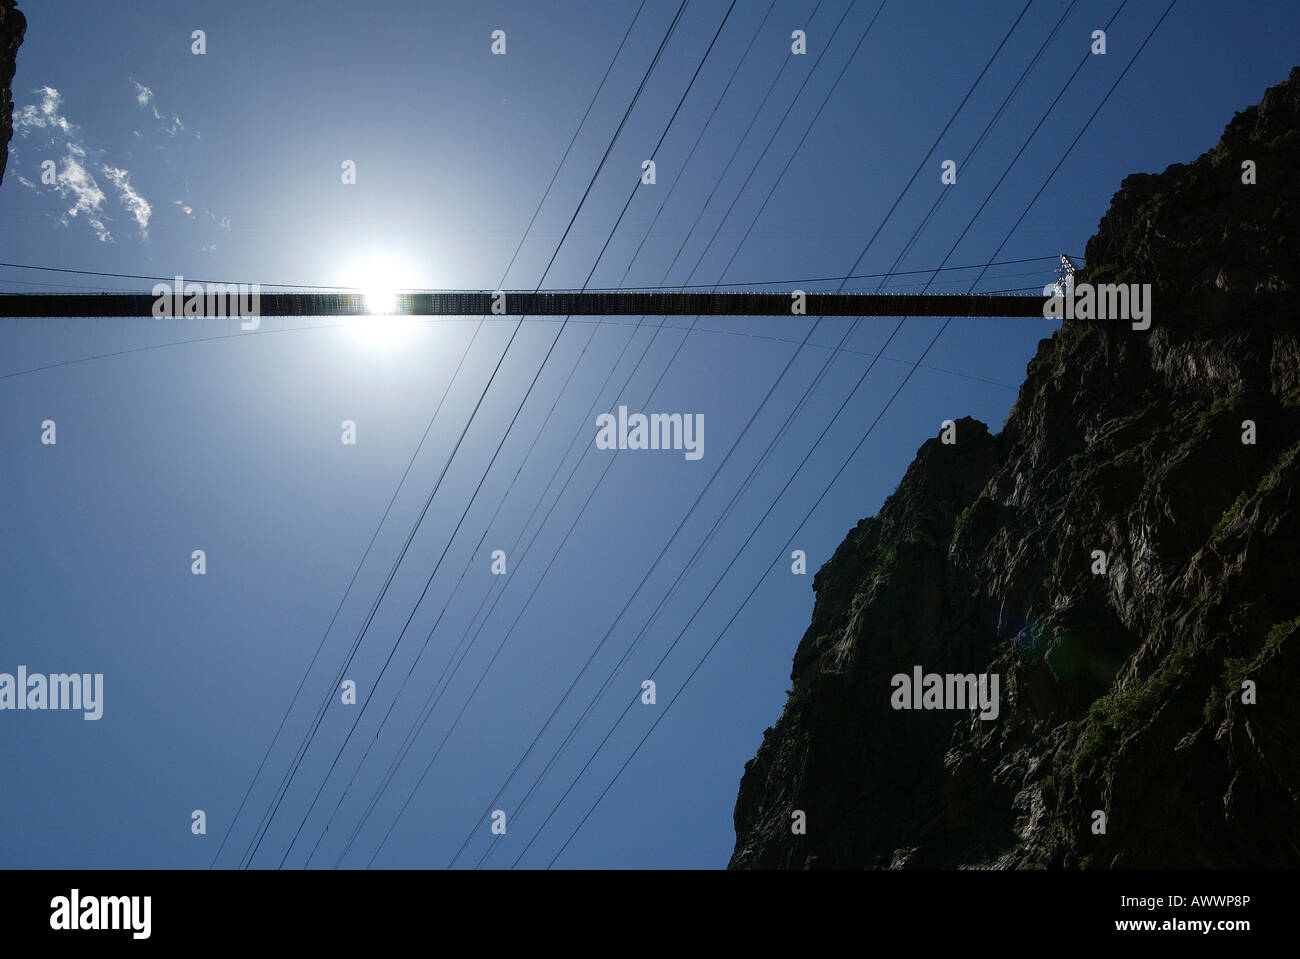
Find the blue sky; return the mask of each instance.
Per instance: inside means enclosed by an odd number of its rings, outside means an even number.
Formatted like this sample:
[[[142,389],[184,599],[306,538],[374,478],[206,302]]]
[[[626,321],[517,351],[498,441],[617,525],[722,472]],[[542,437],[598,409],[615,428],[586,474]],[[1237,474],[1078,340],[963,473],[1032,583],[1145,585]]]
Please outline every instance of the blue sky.
[[[649,617],[853,321],[825,320],[795,356],[814,319],[693,318],[569,322],[449,548],[448,541],[563,319],[525,321],[345,674],[371,702],[331,777],[324,778],[361,706],[343,706],[332,683],[513,330],[509,317],[374,324],[268,320],[253,334],[221,321],[7,320],[0,325],[1,671],[104,673],[104,718],[52,712],[0,712],[0,865],[208,867],[412,455],[420,449],[219,862],[238,864],[325,695],[332,703],[252,863],[301,867],[326,828],[310,866],[332,866],[361,822],[343,866],[445,866],[469,835],[457,862],[546,866],[758,580],[942,322],[909,320],[743,552],[739,549],[893,328],[888,320],[863,321],[534,796],[523,793]],[[854,57],[848,58],[877,6],[838,0],[737,3],[655,158],[656,184],[637,181],[729,4],[692,0],[543,281],[543,273],[679,3],[647,0],[638,17],[636,3],[345,4],[24,3],[29,24],[14,83],[16,129],[0,200],[0,262],[77,270],[280,284],[529,289],[592,286],[737,283],[844,276],[1024,5],[889,1]],[[792,652],[810,617],[812,575],[859,518],[874,513],[942,419],[972,415],[999,429],[1046,323],[1027,319],[954,321],[794,542],[808,553],[808,576],[777,565],[611,790],[555,861],[560,867],[723,867],[733,847],[731,814],[743,765],[782,710]],[[997,259],[1080,254],[1123,176],[1194,158],[1294,65],[1295,5],[1180,1]],[[964,157],[1068,4],[1036,0],[855,272],[887,272],[942,189],[947,196],[898,269],[986,263],[1166,5],[1131,1],[959,245],[953,245],[1119,3],[1079,2],[953,187],[939,184],[939,161]],[[591,415],[628,409],[704,414],[705,456],[597,451]],[[501,800],[508,833],[494,840],[483,812],[597,643],[634,596],[593,665]],[[150,282],[0,267],[2,291],[148,289]],[[372,813],[362,817],[455,649],[501,597]],[[1048,260],[990,268],[978,290],[1040,287],[1054,279]],[[538,828],[647,677],[657,682],[658,705],[633,707],[543,830]],[[651,565],[792,356],[790,368],[659,565]],[[508,274],[511,258],[630,22],[633,29]],[[966,291],[979,271],[940,273],[931,291]],[[797,154],[794,149],[847,61],[847,69]],[[926,274],[893,278],[888,289],[920,289]],[[496,548],[508,550],[508,576],[489,573]],[[790,54],[793,29],[807,30],[808,54]],[[633,199],[599,264],[595,260],[630,194]],[[192,550],[206,550],[207,575],[191,575]],[[57,422],[57,445],[39,442],[44,419]],[[194,809],[207,813],[207,836],[191,834]],[[41,161],[55,160],[58,183],[42,184]],[[342,420],[357,423],[357,444],[340,442]],[[506,55],[489,52],[495,29],[506,31]],[[206,54],[191,53],[193,30],[206,31]],[[356,184],[340,182],[345,160],[356,162]],[[374,686],[412,608],[411,625]],[[664,666],[650,670],[691,620]]]

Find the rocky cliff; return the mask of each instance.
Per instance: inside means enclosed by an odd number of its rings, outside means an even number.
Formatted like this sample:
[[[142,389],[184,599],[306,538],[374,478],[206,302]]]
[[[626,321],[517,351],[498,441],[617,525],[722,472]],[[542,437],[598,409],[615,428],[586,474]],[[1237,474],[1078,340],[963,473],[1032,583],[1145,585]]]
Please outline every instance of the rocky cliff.
[[[1080,283],[1151,283],[1152,326],[1137,332],[1129,322],[1069,321],[1039,346],[1009,419],[997,436],[976,420],[957,420],[953,444],[929,439],[877,516],[862,520],[816,575],[813,621],[796,648],[786,709],[745,769],[734,816],[737,839],[731,868],[1211,868],[1300,866],[1300,519],[1295,481],[1300,472],[1300,310],[1300,72],[1299,67],[1259,103],[1233,117],[1218,145],[1191,164],[1125,178],[1088,249]],[[972,709],[898,709],[893,677],[917,666],[927,673],[997,675],[1000,702],[995,720]]]
[[[13,103],[11,87],[15,70],[17,50],[22,41],[26,28],[25,18],[15,5],[14,0],[0,0],[0,182],[2,182],[7,162],[7,149],[12,133],[12,121]]]

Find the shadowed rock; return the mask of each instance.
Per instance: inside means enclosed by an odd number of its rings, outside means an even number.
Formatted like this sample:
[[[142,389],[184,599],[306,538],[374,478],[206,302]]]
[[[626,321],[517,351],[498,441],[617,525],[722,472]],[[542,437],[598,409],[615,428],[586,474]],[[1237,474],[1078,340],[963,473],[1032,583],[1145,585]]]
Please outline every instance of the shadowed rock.
[[[813,621],[794,654],[792,696],[743,774],[735,812],[734,868],[933,868],[937,867],[1210,868],[1300,866],[1300,703],[1300,590],[1297,586],[1300,356],[1295,298],[1300,272],[1300,69],[1229,123],[1219,144],[1194,162],[1125,178],[1088,249],[1080,283],[1152,283],[1155,321],[1147,333],[1123,323],[1070,323],[1040,344],[1007,425],[996,437],[974,420],[958,420],[956,446],[929,439],[877,516],[861,521],[816,576]],[[1001,714],[990,722],[967,710],[894,710],[890,677],[919,665],[938,673],[997,673],[1001,678]],[[791,811],[806,812],[807,835],[792,834]],[[1254,421],[1256,443],[1242,443],[1244,420]],[[1243,681],[1254,682],[1257,702],[1243,704]],[[1243,184],[1243,163],[1254,162],[1257,183]],[[1104,835],[1092,831],[1097,809],[1107,816]],[[1095,573],[1094,550],[1105,552],[1105,573]]]
[[[0,0],[0,182],[2,182],[7,162],[7,149],[13,130],[12,123],[13,103],[11,87],[15,71],[17,50],[25,34],[26,24],[24,16],[16,7],[14,0]]]

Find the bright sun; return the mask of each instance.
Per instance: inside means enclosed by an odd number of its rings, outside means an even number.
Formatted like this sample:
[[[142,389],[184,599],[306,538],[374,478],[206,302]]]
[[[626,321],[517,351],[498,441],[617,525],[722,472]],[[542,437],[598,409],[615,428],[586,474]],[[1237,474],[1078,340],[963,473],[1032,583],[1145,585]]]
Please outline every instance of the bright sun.
[[[413,270],[406,264],[392,257],[375,257],[356,263],[350,271],[345,286],[358,289],[364,295],[366,314],[352,318],[347,325],[348,331],[355,342],[368,347],[390,348],[406,340],[416,322],[409,317],[397,314],[399,292],[419,286]]]
[[[366,288],[365,295],[366,308],[369,314],[382,315],[395,313],[397,308],[397,290],[381,285],[374,285]]]

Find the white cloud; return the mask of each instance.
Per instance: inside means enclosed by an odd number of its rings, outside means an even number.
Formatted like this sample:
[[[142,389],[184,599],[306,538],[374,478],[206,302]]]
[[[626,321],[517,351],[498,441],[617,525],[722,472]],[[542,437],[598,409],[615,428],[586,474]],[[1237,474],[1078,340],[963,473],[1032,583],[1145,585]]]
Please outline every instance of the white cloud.
[[[47,128],[60,131],[63,135],[71,135],[71,131],[76,128],[60,113],[62,98],[58,90],[45,85],[36,91],[41,97],[40,105],[30,104],[15,112],[14,126],[26,135],[27,131],[34,128]]]
[[[163,132],[173,137],[183,130],[184,126],[179,116],[175,115],[169,120],[160,112],[154,101],[154,94],[150,88],[139,83],[132,78],[128,78],[136,92],[136,101],[142,107],[148,107],[152,113],[153,117],[162,125]]]
[[[136,91],[136,99],[138,104],[142,106],[149,104],[152,99],[153,94],[151,89],[129,78]]]
[[[152,206],[130,183],[130,171],[101,162],[102,150],[87,148],[78,126],[70,122],[62,113],[62,96],[56,89],[46,86],[36,90],[40,102],[24,106],[15,112],[15,126],[25,135],[36,129],[48,131],[55,146],[63,148],[62,167],[49,189],[63,199],[74,201],[59,218],[59,224],[65,225],[82,216],[103,243],[114,239],[103,219],[104,192],[89,168],[96,165],[118,194],[123,205],[136,222],[143,237],[147,238]],[[144,104],[152,96],[152,92],[138,84],[137,100]],[[20,181],[37,192],[42,192],[37,185],[20,177]]]
[[[62,198],[74,197],[76,201],[59,220],[64,225],[84,213],[87,221],[102,242],[112,241],[111,235],[100,217],[100,212],[105,196],[95,179],[78,160],[68,155],[64,160],[64,169],[57,175],[55,188]]]
[[[173,115],[172,119],[169,121],[161,114],[155,106],[152,110],[154,118],[158,120],[162,125],[163,132],[170,136],[175,136],[180,132],[184,130],[184,126],[179,116]]]
[[[147,238],[149,221],[152,213],[152,206],[146,200],[135,191],[129,181],[129,171],[104,165],[103,171],[113,185],[118,190],[121,201],[135,219],[143,236]]]

